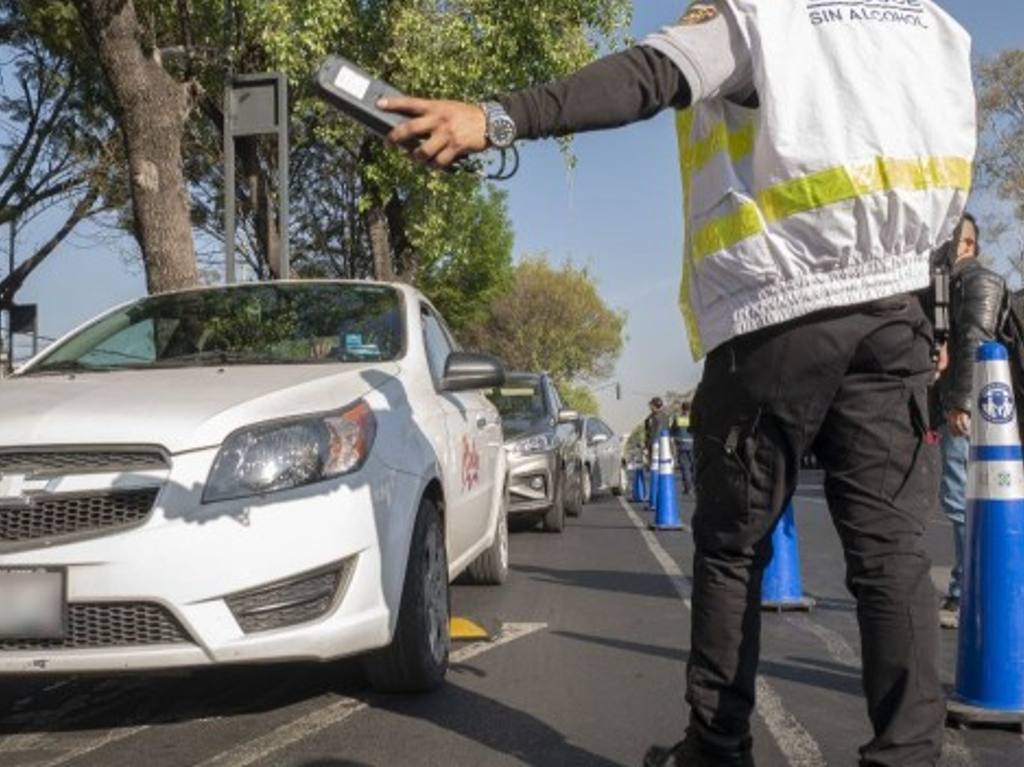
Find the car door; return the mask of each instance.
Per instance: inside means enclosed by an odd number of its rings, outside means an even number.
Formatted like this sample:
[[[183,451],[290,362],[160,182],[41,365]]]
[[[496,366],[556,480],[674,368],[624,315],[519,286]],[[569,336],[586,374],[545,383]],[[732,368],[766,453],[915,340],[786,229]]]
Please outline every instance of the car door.
[[[421,303],[421,319],[428,362],[437,393],[437,401],[443,413],[448,439],[443,456],[439,456],[444,476],[446,507],[446,529],[450,552],[450,561],[455,562],[487,534],[494,488],[494,479],[497,451],[501,449],[500,426],[488,407],[486,411],[481,402],[482,394],[477,392],[442,392],[440,388],[447,359],[456,346],[438,314],[427,303]]]

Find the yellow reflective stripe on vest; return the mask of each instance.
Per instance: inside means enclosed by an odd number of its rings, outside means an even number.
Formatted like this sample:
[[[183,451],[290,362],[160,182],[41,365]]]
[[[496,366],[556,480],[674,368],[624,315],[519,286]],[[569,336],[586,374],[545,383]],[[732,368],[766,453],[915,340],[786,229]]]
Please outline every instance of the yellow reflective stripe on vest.
[[[724,122],[718,122],[704,138],[692,142],[687,139],[687,145],[681,153],[684,168],[691,176],[705,166],[716,155],[722,152],[727,152],[735,164],[753,152],[755,128],[752,120],[736,131],[730,133]]]
[[[703,356],[703,346],[699,326],[690,296],[693,263],[691,258],[690,233],[687,226],[684,230],[684,252],[682,276],[679,295],[679,303],[694,358],[698,359]],[[693,172],[688,160],[694,112],[691,108],[677,113],[677,131],[683,190],[684,222],[689,219],[690,194]]]
[[[731,247],[745,239],[763,232],[766,225],[796,215],[862,196],[895,190],[921,191],[940,188],[952,188],[970,191],[973,166],[969,160],[957,157],[933,157],[916,159],[876,158],[871,164],[852,168],[837,167],[769,187],[757,195],[757,203],[745,203],[732,212],[709,222],[693,235],[691,252],[693,260],[698,261],[715,252]]]

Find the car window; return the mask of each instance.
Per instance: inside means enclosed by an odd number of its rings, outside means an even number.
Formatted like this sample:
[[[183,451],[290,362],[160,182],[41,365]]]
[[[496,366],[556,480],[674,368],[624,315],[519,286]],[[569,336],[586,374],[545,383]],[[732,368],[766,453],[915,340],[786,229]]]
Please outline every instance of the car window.
[[[487,394],[488,398],[495,406],[504,420],[529,422],[542,419],[546,416],[547,412],[543,391],[539,382],[523,382],[511,380],[506,385],[492,389]]]
[[[436,314],[426,305],[422,305],[421,314],[427,358],[431,373],[436,382],[440,382],[444,375],[445,365],[449,356],[453,350],[453,346],[445,329]]]
[[[27,374],[75,370],[277,364],[299,364],[380,361],[398,358],[405,350],[400,293],[387,286],[312,282],[306,283],[258,284],[166,294],[143,299],[98,320],[51,349]]]

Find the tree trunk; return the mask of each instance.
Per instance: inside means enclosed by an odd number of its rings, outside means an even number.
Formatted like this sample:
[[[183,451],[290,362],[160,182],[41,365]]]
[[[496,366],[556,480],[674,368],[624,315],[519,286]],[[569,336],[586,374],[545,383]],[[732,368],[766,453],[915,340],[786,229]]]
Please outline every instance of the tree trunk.
[[[187,88],[173,79],[148,48],[132,0],[75,0],[79,13],[96,49],[115,101],[129,165],[133,205],[134,233],[142,251],[149,292],[156,293],[193,286],[199,282],[182,160],[182,143],[189,105]]]
[[[373,276],[375,280],[394,281],[390,235],[386,213],[381,207],[374,207],[367,212],[367,223],[373,260]]]

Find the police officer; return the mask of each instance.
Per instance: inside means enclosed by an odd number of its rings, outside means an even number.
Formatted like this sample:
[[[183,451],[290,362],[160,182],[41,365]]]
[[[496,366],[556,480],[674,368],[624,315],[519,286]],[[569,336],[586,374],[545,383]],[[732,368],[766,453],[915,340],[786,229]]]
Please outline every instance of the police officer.
[[[676,447],[677,461],[681,477],[681,487],[683,494],[689,495],[693,481],[693,439],[690,429],[689,405],[683,402],[671,428],[671,434]]]
[[[930,325],[912,293],[928,285],[930,252],[950,237],[966,204],[977,137],[968,34],[931,0],[917,0],[906,13],[870,18],[853,4],[837,4],[825,15],[801,3],[772,0],[717,0],[694,3],[679,22],[560,81],[477,104],[397,98],[380,104],[413,118],[390,135],[395,144],[418,139],[414,158],[444,168],[462,155],[527,139],[619,126],[675,108],[686,206],[681,304],[695,357],[707,357],[691,415],[698,466],[691,649],[687,677],[690,724],[684,739],[671,749],[651,748],[645,764],[752,765],[750,725],[759,648],[761,575],[770,553],[770,533],[795,489],[800,457],[812,447],[824,470],[826,498],[845,551],[848,587],[858,602],[864,686],[874,737],[859,750],[862,765],[934,766],[941,752],[944,705],[937,669],[937,615],[923,535],[937,487],[937,448],[927,443],[926,389],[933,376]]]

